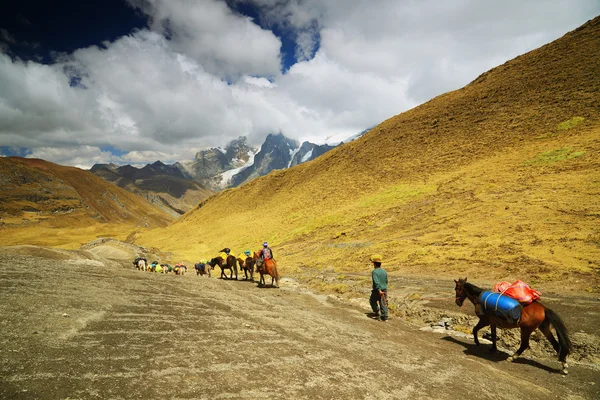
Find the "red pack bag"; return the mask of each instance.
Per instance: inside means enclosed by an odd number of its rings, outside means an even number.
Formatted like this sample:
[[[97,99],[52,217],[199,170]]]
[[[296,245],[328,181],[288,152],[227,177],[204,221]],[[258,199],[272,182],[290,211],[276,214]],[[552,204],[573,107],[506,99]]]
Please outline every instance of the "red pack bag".
[[[505,281],[498,283],[494,286],[494,291],[508,296],[518,301],[523,304],[529,304],[535,301],[540,299],[541,293],[535,290],[530,288],[528,284],[520,280],[517,280],[511,284]]]

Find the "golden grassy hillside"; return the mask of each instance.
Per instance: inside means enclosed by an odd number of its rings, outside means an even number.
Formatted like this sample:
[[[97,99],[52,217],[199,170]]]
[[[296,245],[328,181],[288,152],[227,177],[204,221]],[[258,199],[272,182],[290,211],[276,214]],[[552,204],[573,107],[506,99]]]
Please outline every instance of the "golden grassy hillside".
[[[418,107],[383,122],[360,139],[344,145],[311,162],[255,180],[239,188],[228,190],[213,196],[166,229],[137,234],[136,243],[158,247],[193,260],[210,256],[226,245],[235,251],[259,247],[263,240],[270,241],[284,273],[303,267],[327,268],[342,271],[365,270],[368,253],[383,252],[388,270],[439,276],[466,275],[493,278],[522,278],[534,282],[566,279],[591,291],[599,291],[600,253],[600,41],[600,17],[555,41],[490,70],[462,89],[442,95]]]
[[[101,236],[109,236],[124,239],[136,228],[165,226],[174,219],[164,212],[141,198],[111,184],[89,172],[77,168],[61,166],[43,160],[14,157],[0,158],[0,181],[2,188],[0,195],[0,241],[3,245],[28,244],[77,248],[81,245]]]

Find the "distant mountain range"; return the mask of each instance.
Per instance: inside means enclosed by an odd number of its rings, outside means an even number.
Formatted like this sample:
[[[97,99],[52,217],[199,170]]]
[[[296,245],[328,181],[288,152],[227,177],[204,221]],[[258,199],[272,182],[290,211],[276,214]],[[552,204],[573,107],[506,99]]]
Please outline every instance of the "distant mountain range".
[[[198,183],[185,177],[180,168],[174,165],[167,165],[157,160],[155,163],[147,165],[140,169],[130,165],[120,166],[113,164],[95,164],[90,171],[100,177],[144,198],[174,216],[183,214],[205,198],[215,193]]]
[[[249,163],[231,176],[231,178],[227,186],[232,187],[238,186],[260,176],[264,176],[273,170],[284,169],[312,160],[337,146],[323,145],[318,145],[308,142],[304,142],[300,145],[297,141],[288,138],[281,134],[272,135],[268,135],[260,149],[255,155],[252,163]]]
[[[129,191],[142,196],[173,215],[178,215],[188,211],[205,198],[221,190],[246,183],[257,177],[265,175],[274,170],[289,168],[316,158],[339,145],[318,145],[307,141],[301,143],[280,134],[269,134],[259,149],[248,146],[246,137],[242,136],[230,142],[223,148],[213,148],[198,152],[193,160],[180,162],[170,165],[157,161],[142,168],[137,168],[130,165],[118,166],[114,164],[96,164],[91,168],[91,172]],[[366,130],[348,139],[348,141],[354,140],[366,132]]]

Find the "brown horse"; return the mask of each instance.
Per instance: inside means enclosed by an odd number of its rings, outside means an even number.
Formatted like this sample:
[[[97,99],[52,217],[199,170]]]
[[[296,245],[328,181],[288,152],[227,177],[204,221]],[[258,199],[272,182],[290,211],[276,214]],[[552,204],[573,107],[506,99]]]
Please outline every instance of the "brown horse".
[[[196,263],[195,266],[194,265],[197,274],[202,276],[206,274],[210,277],[211,277],[211,265],[208,263]]]
[[[238,274],[237,263],[235,256],[231,255],[228,255],[225,260],[220,256],[211,259],[208,264],[213,268],[218,265],[221,269],[221,279],[233,279],[233,275],[235,271],[235,280],[239,279],[238,278]],[[224,272],[228,268],[231,272],[229,278],[228,278]]]
[[[241,258],[237,258],[237,261],[239,265],[240,269],[244,271],[245,277],[244,279],[247,280],[248,278],[248,273],[250,276],[251,281],[254,281],[253,274],[254,276],[254,268],[255,262],[253,258],[251,257],[246,257],[245,259]]]
[[[518,350],[506,360],[512,362],[522,354],[529,346],[530,335],[538,328],[550,342],[557,353],[563,367],[562,374],[568,374],[568,367],[566,359],[571,350],[571,344],[566,327],[557,314],[536,301],[522,306],[521,316],[517,322],[508,322],[497,317],[483,312],[480,306],[479,299],[484,290],[467,282],[467,278],[455,280],[456,304],[461,307],[467,297],[475,306],[476,315],[479,317],[479,321],[473,329],[474,341],[479,346],[477,334],[480,329],[487,326],[491,326],[492,340],[492,352],[497,351],[496,340],[496,328],[509,329],[517,327],[521,329],[521,344]],[[558,342],[554,337],[551,331],[551,325],[557,331]]]
[[[277,263],[273,259],[269,259],[265,260],[260,256],[260,252],[254,252],[254,258],[256,269],[260,274],[259,286],[263,286],[266,285],[264,275],[270,275],[272,279],[270,286],[279,287],[279,281],[280,277],[278,273],[277,267]],[[276,282],[276,285],[273,283]]]

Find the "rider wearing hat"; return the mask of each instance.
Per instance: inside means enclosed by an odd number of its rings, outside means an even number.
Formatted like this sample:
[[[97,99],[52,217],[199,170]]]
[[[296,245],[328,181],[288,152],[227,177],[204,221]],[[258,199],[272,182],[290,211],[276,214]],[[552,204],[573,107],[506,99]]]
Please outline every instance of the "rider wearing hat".
[[[388,282],[387,273],[381,266],[382,256],[377,254],[370,256],[370,260],[373,264],[372,279],[373,286],[371,295],[369,299],[374,315],[384,322],[388,319],[387,284]]]
[[[265,260],[272,259],[274,258],[272,250],[268,247],[268,243],[265,241],[263,244],[263,248],[261,249],[260,254],[261,259]]]

